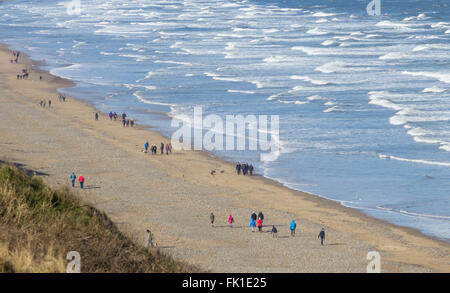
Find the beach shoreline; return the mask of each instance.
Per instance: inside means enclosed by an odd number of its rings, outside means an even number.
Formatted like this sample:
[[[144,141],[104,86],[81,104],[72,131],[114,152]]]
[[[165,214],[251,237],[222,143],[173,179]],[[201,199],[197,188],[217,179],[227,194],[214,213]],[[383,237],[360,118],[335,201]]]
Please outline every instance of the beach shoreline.
[[[440,260],[433,254],[427,255],[427,250],[431,248],[438,251],[437,255],[448,255],[450,244],[444,240],[427,235],[416,229],[398,226],[383,220],[374,218],[358,210],[346,207],[338,202],[323,198],[319,196],[291,189],[279,182],[261,175],[243,178],[233,174],[234,164],[208,152],[200,151],[181,151],[168,156],[171,161],[173,156],[178,159],[171,168],[181,167],[183,175],[166,172],[176,180],[186,180],[186,184],[198,184],[203,188],[199,193],[208,195],[208,191],[215,193],[214,186],[220,189],[218,202],[229,201],[238,209],[246,210],[250,214],[250,210],[240,202],[235,202],[225,197],[227,192],[232,191],[238,193],[240,189],[249,188],[261,189],[265,195],[260,198],[244,199],[244,205],[251,205],[252,200],[259,200],[258,206],[268,209],[273,206],[277,213],[281,215],[293,215],[300,223],[309,222],[304,232],[309,235],[320,226],[324,226],[328,229],[345,235],[343,239],[355,241],[348,249],[338,247],[333,254],[352,255],[356,247],[363,246],[367,248],[374,249],[388,255],[388,265],[389,271],[397,272],[402,271],[414,271],[414,268],[422,268],[426,271],[448,272],[450,267],[448,257]],[[117,122],[114,130],[110,127],[99,130],[106,133],[113,133],[125,141],[130,137],[124,137],[123,132],[137,132],[129,135],[135,138],[144,135],[148,137],[154,137],[154,141],[167,141],[168,138],[146,126],[137,124],[134,129],[122,129]],[[74,82],[50,74],[44,71],[39,71],[44,77],[45,93],[56,97],[58,88],[74,86]],[[210,166],[219,171],[224,171],[224,175],[219,173],[212,178],[209,172],[199,175],[200,179],[186,171],[192,161],[199,162],[204,166]],[[35,168],[39,164],[28,157],[21,158],[20,153],[13,150],[2,150],[0,154],[0,159],[26,163]],[[77,108],[76,115],[80,119],[81,113],[88,112],[93,121],[93,112],[100,112],[94,106],[84,101],[69,97],[71,106]],[[196,246],[188,236],[184,236],[183,249],[173,252],[175,256],[188,261],[190,260],[189,252],[193,251]],[[7,65],[1,65],[0,71],[4,76],[0,82],[5,90],[11,92],[9,96],[17,100],[17,89],[5,88],[11,81],[11,72]],[[277,267],[271,267],[267,270],[260,271],[287,272],[302,271],[300,267],[283,262]],[[122,142],[120,147],[126,150],[126,155],[133,157],[141,155],[139,145],[135,145],[134,149],[130,149],[131,143]],[[202,263],[202,254],[195,250],[195,263],[206,269],[211,270],[213,265],[218,260]],[[359,270],[354,268],[368,261],[360,259],[342,271],[364,271],[364,265]],[[213,247],[223,239],[218,235],[215,239],[206,241],[203,247]],[[215,271],[239,271],[239,264],[233,264]],[[0,45],[1,54],[3,61],[10,50],[6,46]],[[239,247],[245,246],[246,233],[239,233]],[[28,60],[21,60],[21,65],[37,67],[38,63]],[[363,225],[370,222],[370,228],[377,232],[374,236],[370,234]],[[69,119],[65,113],[56,113],[54,119]],[[52,184],[63,184],[61,178],[49,179]],[[99,132],[95,129],[89,129],[89,135],[97,136]],[[22,98],[34,90],[32,87],[24,90]],[[168,241],[173,240],[173,235],[168,235],[161,238]],[[108,121],[106,113],[100,113],[102,120]],[[136,235],[138,228],[127,231],[132,235]],[[172,191],[166,186],[160,186],[161,191]],[[338,264],[327,269],[331,271],[337,271]],[[125,218],[129,211],[120,215],[116,219]],[[92,190],[92,196],[97,196],[100,191]],[[230,178],[237,179],[235,184],[230,184]],[[263,246],[271,247],[272,244],[256,243]],[[314,265],[310,264],[308,271],[314,271]],[[280,194],[279,199],[274,199],[274,194]],[[58,101],[54,101],[54,107],[59,107]],[[114,209],[108,206],[105,210],[109,215],[108,210]],[[114,143],[105,138],[104,143]],[[301,209],[297,207],[296,203],[302,203]],[[250,267],[241,269],[243,271],[250,271]],[[82,122],[91,125],[94,121]],[[361,256],[365,256],[364,251],[359,251]],[[106,196],[101,195],[106,200],[112,200]],[[415,244],[409,252],[408,246]],[[38,106],[37,98],[32,101]],[[164,226],[159,218],[158,225]],[[25,84],[31,81],[17,81]],[[337,220],[331,221],[336,214]],[[139,235],[136,241],[142,241]],[[82,198],[89,201],[93,198]],[[341,246],[339,241],[335,247]],[[359,230],[354,228],[362,225]],[[386,230],[385,235],[379,235]],[[87,115],[82,119],[89,119]],[[208,214],[202,215],[206,219]],[[244,221],[244,228],[248,221]],[[31,101],[21,102],[27,104]],[[282,219],[277,215],[277,220]],[[32,75],[37,71],[33,70]],[[151,160],[155,160],[154,156]]]

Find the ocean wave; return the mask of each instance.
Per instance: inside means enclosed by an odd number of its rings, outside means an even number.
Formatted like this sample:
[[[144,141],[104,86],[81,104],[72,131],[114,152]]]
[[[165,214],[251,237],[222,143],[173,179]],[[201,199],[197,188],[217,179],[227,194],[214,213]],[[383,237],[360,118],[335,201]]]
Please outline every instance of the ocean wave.
[[[331,32],[321,30],[318,28],[313,28],[315,29],[311,29],[306,32],[307,34],[318,35],[325,35],[330,33]]]
[[[421,76],[433,78],[437,79],[445,83],[450,83],[450,73],[434,72],[417,72],[403,71],[402,74],[404,74],[414,76]]]
[[[381,159],[389,159],[406,162],[417,163],[430,165],[434,165],[441,166],[450,167],[450,162],[443,162],[433,161],[418,159],[411,159],[394,156],[390,155],[380,154],[377,156]]]
[[[234,90],[228,89],[227,92],[232,93],[236,93],[251,94],[255,94],[255,91],[243,90]]]
[[[446,91],[446,89],[440,88],[436,86],[432,86],[434,87],[426,88],[421,92],[428,93],[441,93]]]
[[[316,85],[326,85],[330,83],[328,81],[320,80],[313,79],[307,76],[303,76],[293,75],[289,77],[291,78],[289,79],[300,80],[301,80],[309,82]]]

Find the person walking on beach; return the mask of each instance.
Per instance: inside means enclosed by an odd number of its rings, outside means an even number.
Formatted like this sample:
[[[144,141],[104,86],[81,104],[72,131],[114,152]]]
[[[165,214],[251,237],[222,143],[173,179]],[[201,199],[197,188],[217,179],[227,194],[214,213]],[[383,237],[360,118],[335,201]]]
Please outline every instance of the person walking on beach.
[[[165,146],[166,151],[166,155],[168,155],[169,151],[169,146],[167,143]]]
[[[147,228],[148,238],[147,242],[148,248],[152,248],[154,247],[153,240],[153,236],[152,232],[148,229]]]
[[[254,231],[255,226],[256,228],[256,223],[254,219],[253,218],[252,216],[251,218],[249,227],[250,226],[253,233]]]
[[[291,235],[292,236],[294,237],[295,235],[296,224],[294,220],[293,219],[290,225]]]
[[[122,120],[125,120],[126,116],[126,114],[124,111],[122,114]]]
[[[324,228],[322,228],[318,236],[319,239],[320,237],[321,241],[321,245],[325,245],[323,244],[325,237],[325,232]]]
[[[49,100],[48,102],[49,110],[51,107],[51,100]]]
[[[251,220],[252,218],[255,222],[256,224],[257,216],[255,212],[254,210],[251,215]]]
[[[236,166],[236,170],[238,175],[240,175],[241,171],[241,164],[238,162]]]
[[[110,110],[109,115],[109,117],[112,122],[113,114]]]
[[[84,188],[84,184],[85,180],[84,176],[81,175],[79,178],[80,188],[83,189]]]
[[[115,122],[117,119],[118,115],[115,111],[113,115]]]
[[[72,188],[73,187],[75,187],[75,184],[76,176],[74,172],[72,172],[71,177]]]
[[[44,98],[43,104],[43,108],[47,107],[46,106],[46,100]]]
[[[234,219],[231,214],[229,214],[228,221],[228,222],[230,226],[231,229],[232,227],[233,222],[234,224]]]
[[[277,238],[277,230],[275,226],[273,225],[271,232],[273,238]]]
[[[149,144],[147,140],[144,145],[145,151],[146,154],[148,151]]]
[[[131,127],[134,127],[134,120],[131,120],[130,123]]]
[[[258,218],[262,218],[260,219],[264,220],[264,215],[261,210],[258,214]]]
[[[254,168],[252,164],[250,164],[249,167],[249,171],[250,175],[253,175]]]
[[[258,230],[260,232],[262,232],[263,221],[260,217],[257,222]]]
[[[161,144],[160,148],[161,154],[164,154],[164,144],[162,141]]]
[[[215,215],[211,212],[210,217],[211,225],[213,228],[214,225]]]
[[[95,121],[96,119],[97,121],[99,116],[97,111],[95,114]]]

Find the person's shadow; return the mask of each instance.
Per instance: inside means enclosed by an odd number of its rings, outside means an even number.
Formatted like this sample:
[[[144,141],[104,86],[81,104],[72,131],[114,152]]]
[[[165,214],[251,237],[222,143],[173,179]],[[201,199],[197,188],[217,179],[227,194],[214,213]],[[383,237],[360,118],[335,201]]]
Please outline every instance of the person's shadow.
[[[83,187],[85,188],[83,189],[98,189],[102,187],[99,186],[88,185]]]

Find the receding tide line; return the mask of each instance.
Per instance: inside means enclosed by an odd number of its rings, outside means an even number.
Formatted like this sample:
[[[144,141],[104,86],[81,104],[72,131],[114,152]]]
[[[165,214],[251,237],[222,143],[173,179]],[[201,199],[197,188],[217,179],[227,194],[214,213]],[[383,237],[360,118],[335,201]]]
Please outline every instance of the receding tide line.
[[[423,164],[436,165],[450,167],[450,162],[440,162],[424,160],[416,159],[410,159],[393,156],[389,155],[380,154],[377,156],[381,159],[390,159],[407,162],[421,163]]]

